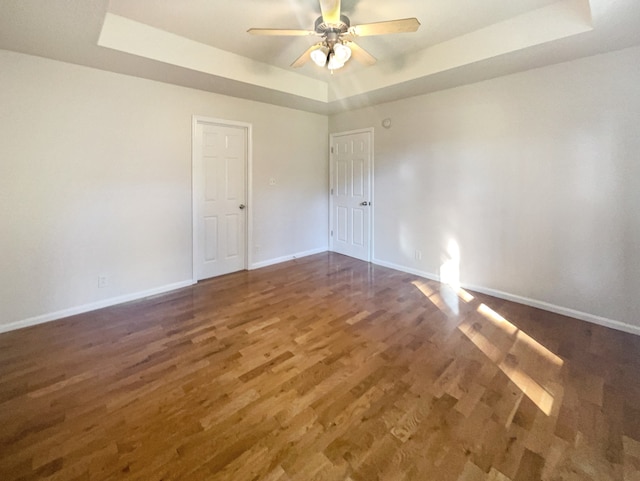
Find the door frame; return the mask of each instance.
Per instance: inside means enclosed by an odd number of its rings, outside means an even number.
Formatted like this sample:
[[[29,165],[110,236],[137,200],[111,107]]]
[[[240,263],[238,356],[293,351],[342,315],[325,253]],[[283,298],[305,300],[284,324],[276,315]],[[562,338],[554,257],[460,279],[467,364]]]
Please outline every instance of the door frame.
[[[246,205],[245,240],[244,251],[245,258],[244,269],[248,270],[252,264],[251,251],[248,246],[252,245],[253,229],[252,202],[253,198],[252,187],[252,160],[253,152],[252,127],[251,123],[209,117],[197,115],[192,115],[192,183],[191,187],[192,209],[192,281],[197,284],[197,267],[199,247],[197,229],[201,207],[197,201],[196,195],[203,176],[202,166],[200,160],[202,153],[196,152],[196,142],[197,128],[199,124],[211,124],[226,127],[238,127],[244,129],[246,144],[245,181]]]
[[[367,262],[371,262],[374,258],[374,211],[375,207],[374,194],[374,127],[365,128],[340,132],[330,133],[329,138],[329,150],[330,160],[329,173],[330,177],[329,206],[329,250],[334,252],[334,236],[331,234],[334,227],[334,198],[333,193],[334,185],[334,161],[333,146],[334,138],[347,135],[365,133],[369,134],[370,145],[369,174],[368,179],[371,202],[370,209],[368,209],[369,215],[369,226],[367,234],[369,238],[369,246],[367,256]]]

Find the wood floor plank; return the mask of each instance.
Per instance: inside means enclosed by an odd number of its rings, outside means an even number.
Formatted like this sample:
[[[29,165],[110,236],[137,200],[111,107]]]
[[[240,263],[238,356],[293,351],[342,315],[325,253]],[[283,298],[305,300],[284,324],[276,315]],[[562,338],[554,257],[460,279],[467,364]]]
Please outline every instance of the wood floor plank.
[[[210,279],[174,292],[0,335],[0,481],[206,480],[261,481],[407,481],[640,480],[640,338],[551,313],[451,287],[329,252],[257,270]]]

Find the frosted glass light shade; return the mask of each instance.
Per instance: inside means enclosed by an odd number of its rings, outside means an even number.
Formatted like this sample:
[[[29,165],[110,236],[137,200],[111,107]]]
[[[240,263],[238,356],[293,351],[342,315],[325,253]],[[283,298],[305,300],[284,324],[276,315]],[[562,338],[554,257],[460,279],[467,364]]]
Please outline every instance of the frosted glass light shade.
[[[330,70],[336,70],[343,67],[345,62],[341,62],[336,56],[333,52],[332,52],[329,56],[327,67]]]
[[[336,44],[333,49],[336,59],[343,64],[347,62],[351,56],[351,49],[347,46],[343,44]]]
[[[326,64],[327,60],[327,53],[325,49],[321,47],[321,48],[314,50],[310,53],[310,56],[313,62],[320,67],[322,67]]]

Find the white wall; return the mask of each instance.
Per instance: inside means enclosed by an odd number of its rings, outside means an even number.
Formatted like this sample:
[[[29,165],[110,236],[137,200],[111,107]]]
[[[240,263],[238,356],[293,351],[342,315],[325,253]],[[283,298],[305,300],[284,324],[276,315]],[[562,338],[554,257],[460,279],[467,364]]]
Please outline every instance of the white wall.
[[[181,285],[191,280],[191,130],[193,114],[253,123],[253,147],[254,241],[260,248],[251,245],[254,263],[267,263],[271,260],[327,248],[327,188],[328,182],[327,117],[4,51],[0,52],[0,331],[19,321],[41,320],[143,293]],[[100,274],[108,275],[109,287],[98,289],[97,279]],[[268,178],[276,177],[277,185],[269,186]]]
[[[445,91],[333,116],[329,125],[330,133],[375,126],[375,258],[382,263],[437,276],[450,255],[447,251],[451,242],[457,243],[460,253],[460,282],[507,296],[518,296],[534,304],[547,303],[563,312],[577,311],[578,316],[640,333],[640,148],[640,48],[637,47]],[[392,118],[392,129],[380,128],[381,119]],[[422,260],[415,260],[415,250],[422,251]]]

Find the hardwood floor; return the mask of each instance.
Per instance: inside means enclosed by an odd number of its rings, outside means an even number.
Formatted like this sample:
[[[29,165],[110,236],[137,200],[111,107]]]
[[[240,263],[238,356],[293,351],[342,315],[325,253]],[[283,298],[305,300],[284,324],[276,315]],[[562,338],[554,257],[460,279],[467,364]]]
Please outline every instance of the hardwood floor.
[[[43,479],[72,481],[93,480],[374,481],[640,480],[640,338],[528,307],[464,291],[334,254],[322,254],[263,269],[227,275],[169,294],[0,335],[0,480],[7,481]]]

